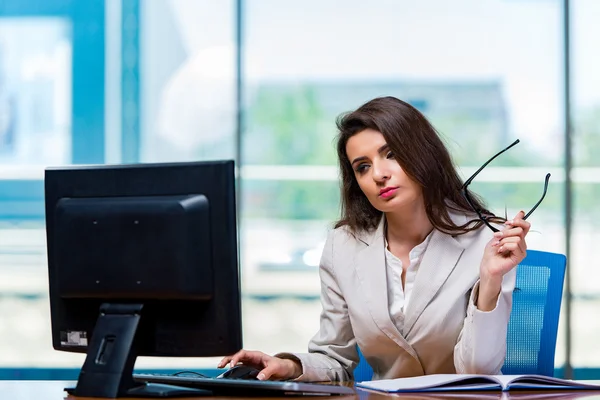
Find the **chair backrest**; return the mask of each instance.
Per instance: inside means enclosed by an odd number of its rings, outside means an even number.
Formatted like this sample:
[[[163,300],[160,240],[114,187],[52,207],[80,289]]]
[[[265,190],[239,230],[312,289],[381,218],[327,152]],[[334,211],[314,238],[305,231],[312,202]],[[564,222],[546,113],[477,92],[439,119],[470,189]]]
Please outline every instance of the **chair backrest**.
[[[549,376],[553,376],[555,351],[566,264],[566,257],[560,254],[531,250],[527,250],[527,256],[518,267],[516,285],[513,294],[513,306],[508,326],[506,359],[502,370],[502,374],[537,374]]]
[[[528,250],[526,258],[517,266],[517,276],[515,290],[513,294],[513,304],[507,332],[507,351],[505,363],[502,369],[502,374],[537,374],[549,376],[554,375],[554,360],[566,262],[566,257],[561,254],[532,250]],[[359,350],[360,361],[354,372],[354,381],[371,380],[374,372]]]

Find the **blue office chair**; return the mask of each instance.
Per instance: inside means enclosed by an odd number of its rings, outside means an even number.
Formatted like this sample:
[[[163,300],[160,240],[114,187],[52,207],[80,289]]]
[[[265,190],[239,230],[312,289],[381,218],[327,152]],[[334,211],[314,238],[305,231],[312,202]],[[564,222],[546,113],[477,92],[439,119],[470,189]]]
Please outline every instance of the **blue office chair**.
[[[507,353],[505,363],[502,369],[502,374],[537,374],[549,376],[554,376],[554,360],[561,302],[566,264],[566,256],[559,254],[532,250],[528,250],[526,257],[517,268],[517,277],[515,289],[513,293],[513,305],[507,333]],[[359,350],[360,361],[354,372],[354,381],[371,380],[374,372]]]
[[[527,256],[518,267],[516,286],[513,295],[513,305],[508,327],[507,344],[507,356],[502,370],[502,374],[537,374],[549,376],[553,376],[555,351],[566,264],[566,256],[559,254],[532,250],[528,250]]]

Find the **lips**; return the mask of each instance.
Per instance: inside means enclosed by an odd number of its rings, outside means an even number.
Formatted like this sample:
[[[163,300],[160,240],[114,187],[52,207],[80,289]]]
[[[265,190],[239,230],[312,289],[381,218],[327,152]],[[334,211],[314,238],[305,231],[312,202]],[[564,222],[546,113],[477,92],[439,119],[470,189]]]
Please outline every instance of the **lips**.
[[[398,188],[396,187],[387,187],[382,189],[381,188],[379,196],[384,198],[393,195]]]

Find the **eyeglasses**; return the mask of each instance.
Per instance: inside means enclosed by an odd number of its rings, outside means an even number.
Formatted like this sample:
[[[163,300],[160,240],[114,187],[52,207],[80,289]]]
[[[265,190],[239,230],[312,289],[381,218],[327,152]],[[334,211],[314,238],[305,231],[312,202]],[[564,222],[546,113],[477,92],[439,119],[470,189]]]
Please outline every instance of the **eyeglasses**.
[[[488,216],[483,215],[479,209],[475,206],[469,194],[468,187],[476,176],[492,161],[497,157],[511,148],[520,142],[518,138],[517,140],[507,147],[501,151],[496,154],[481,166],[470,178],[466,180],[462,188],[462,193],[468,203],[473,210],[477,215],[479,219],[485,223],[493,232],[498,232],[499,230],[490,224]],[[539,200],[533,207],[524,217],[523,219],[527,219],[535,210],[541,203],[545,197],[547,190],[549,181],[551,174],[549,173],[545,176],[545,181],[543,193]]]

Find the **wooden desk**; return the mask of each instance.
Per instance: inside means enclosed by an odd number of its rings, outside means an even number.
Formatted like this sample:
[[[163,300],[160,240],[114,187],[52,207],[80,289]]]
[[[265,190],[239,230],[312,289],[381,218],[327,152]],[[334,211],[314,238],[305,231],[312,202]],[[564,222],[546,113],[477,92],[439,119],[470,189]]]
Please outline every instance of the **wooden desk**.
[[[386,400],[394,398],[408,400],[509,400],[513,399],[528,400],[600,400],[600,392],[584,392],[580,391],[568,392],[551,391],[547,392],[520,392],[508,393],[488,392],[439,393],[435,394],[408,394],[388,395],[358,390],[356,395],[348,396],[337,396],[325,397],[334,400]],[[54,381],[0,381],[0,400],[83,400],[87,398],[69,396],[63,391],[64,387],[74,385],[74,382]],[[179,398],[191,400],[233,400],[233,397],[198,397],[196,398]],[[283,397],[279,399],[315,399],[323,400],[323,396],[296,396],[292,397]],[[278,399],[274,397],[267,397],[268,400]],[[261,400],[261,398],[252,397],[253,400]]]

